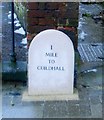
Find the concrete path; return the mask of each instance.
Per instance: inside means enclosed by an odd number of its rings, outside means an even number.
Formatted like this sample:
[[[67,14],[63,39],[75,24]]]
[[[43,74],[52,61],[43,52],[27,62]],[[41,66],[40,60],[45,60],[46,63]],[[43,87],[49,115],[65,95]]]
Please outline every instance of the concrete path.
[[[3,82],[3,101],[2,105],[3,109],[2,108],[3,118],[102,118],[102,90],[104,90],[104,88],[102,88],[102,76],[102,67],[99,68],[91,69],[88,71],[84,71],[78,75],[78,84],[79,100],[74,100],[54,101],[50,101],[32,102],[28,102],[22,101],[22,96],[23,92],[26,88],[26,83],[20,82]]]

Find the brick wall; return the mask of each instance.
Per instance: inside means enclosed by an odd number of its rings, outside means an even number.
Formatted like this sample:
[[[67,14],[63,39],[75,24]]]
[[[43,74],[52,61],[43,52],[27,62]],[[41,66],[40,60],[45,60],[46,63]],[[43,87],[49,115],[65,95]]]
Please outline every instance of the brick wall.
[[[78,3],[72,2],[67,2],[69,3],[65,2],[66,3],[62,2],[28,2],[27,5],[27,32],[32,34],[34,33],[38,33],[43,30],[51,28],[56,28],[58,26],[63,26],[67,25],[71,27],[75,27],[75,29],[78,25],[78,7],[79,9]]]
[[[56,27],[64,26],[62,27],[68,26],[69,28],[69,32],[65,31],[63,32],[68,33],[68,35],[72,40],[74,44],[75,49],[77,49],[78,42],[77,29],[78,24],[79,8],[79,3],[77,2],[15,2],[15,9],[17,13],[19,19],[22,24],[22,25],[25,29],[28,34],[27,35],[28,43],[28,47],[31,42],[31,41],[36,34],[46,29],[51,29],[49,28],[56,29],[58,28]]]

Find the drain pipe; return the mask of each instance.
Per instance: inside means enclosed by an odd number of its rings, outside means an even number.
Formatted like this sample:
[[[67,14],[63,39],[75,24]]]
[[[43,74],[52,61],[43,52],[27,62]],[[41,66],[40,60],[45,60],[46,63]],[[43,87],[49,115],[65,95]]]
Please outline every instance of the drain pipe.
[[[16,56],[15,49],[15,45],[14,32],[14,2],[12,0],[11,5],[11,15],[12,29],[12,47],[11,60],[12,62],[16,62]]]

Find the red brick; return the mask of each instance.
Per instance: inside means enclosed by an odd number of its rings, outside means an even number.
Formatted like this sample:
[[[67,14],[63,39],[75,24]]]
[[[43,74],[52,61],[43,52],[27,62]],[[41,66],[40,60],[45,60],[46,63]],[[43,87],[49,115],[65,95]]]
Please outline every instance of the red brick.
[[[57,26],[58,22],[59,24],[63,24],[63,27],[66,23],[66,19],[69,19],[69,25],[72,22],[76,22],[74,26],[77,27],[78,23],[79,22],[73,21],[77,19],[78,19],[78,5],[75,4],[77,3],[69,2],[53,2],[55,3],[49,2],[39,2],[34,5],[33,5],[31,1],[30,4],[32,4],[29,11],[27,13],[28,23],[27,27],[30,32],[30,33],[39,32],[42,30],[49,28],[51,28]],[[31,8],[35,8],[33,7],[36,6],[38,7],[35,7],[36,9],[31,9]]]
[[[51,18],[49,19],[45,18],[41,18],[40,20],[39,18],[39,25],[55,25],[56,23],[56,21],[55,20]]]
[[[27,18],[27,21],[28,25],[37,25],[38,23],[38,18]]]
[[[46,3],[44,2],[39,2],[39,6],[38,6],[40,10],[44,10],[46,7]]]
[[[45,15],[45,11],[41,10],[29,10],[31,11],[27,11],[27,17],[44,17]]]
[[[45,16],[43,17],[49,18],[53,17],[55,12],[54,10],[50,11],[52,10],[45,10]]]
[[[39,17],[37,18],[45,17],[50,18],[54,16],[55,12],[56,11],[43,10],[30,10],[28,11],[27,12],[27,17]]]
[[[57,2],[51,3],[53,2],[50,2],[46,3],[46,9],[50,9],[48,10],[52,9],[50,10],[58,9],[58,3]]]
[[[38,9],[38,3],[34,2],[28,2],[27,8],[30,10],[37,9]]]
[[[51,25],[55,26],[56,24],[56,20],[51,18],[50,19],[46,19],[47,25]]]
[[[49,29],[54,29],[54,26],[42,26],[36,25],[38,26],[26,26],[28,27],[28,31],[26,32],[33,33],[38,33],[44,30]]]
[[[46,25],[46,21],[45,18],[40,18],[39,21],[39,25]]]
[[[60,3],[59,6],[58,10],[59,9],[61,11],[65,11],[67,7],[66,4],[67,3]]]

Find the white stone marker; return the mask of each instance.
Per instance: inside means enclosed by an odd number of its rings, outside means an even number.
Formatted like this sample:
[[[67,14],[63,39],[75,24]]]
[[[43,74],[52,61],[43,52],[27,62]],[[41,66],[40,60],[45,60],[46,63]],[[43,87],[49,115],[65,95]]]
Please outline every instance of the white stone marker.
[[[73,94],[74,73],[74,50],[72,42],[68,36],[62,32],[57,30],[51,29],[40,32],[38,35],[37,34],[31,43],[29,48],[28,61],[28,94],[31,95],[68,95]]]

